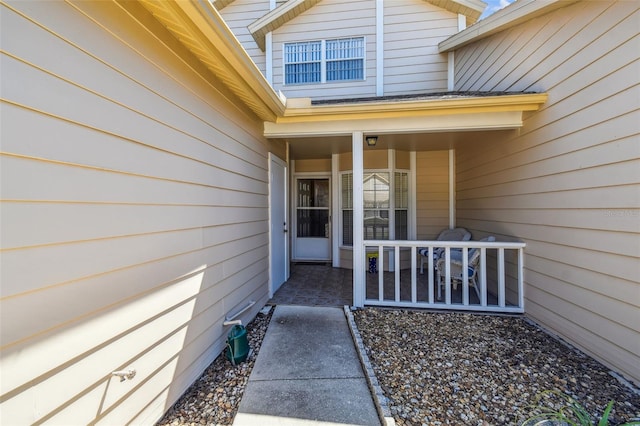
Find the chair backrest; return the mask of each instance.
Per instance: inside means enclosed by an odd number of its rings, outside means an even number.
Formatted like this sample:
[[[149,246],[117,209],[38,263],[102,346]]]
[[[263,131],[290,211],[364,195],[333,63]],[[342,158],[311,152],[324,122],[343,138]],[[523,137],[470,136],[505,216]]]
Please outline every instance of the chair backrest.
[[[464,228],[459,227],[454,229],[445,229],[438,235],[437,240],[440,241],[469,241],[471,238],[471,233]]]

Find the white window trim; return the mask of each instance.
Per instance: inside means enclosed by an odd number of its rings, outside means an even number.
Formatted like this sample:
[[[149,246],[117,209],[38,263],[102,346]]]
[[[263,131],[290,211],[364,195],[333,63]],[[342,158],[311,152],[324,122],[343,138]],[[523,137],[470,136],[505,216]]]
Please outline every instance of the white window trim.
[[[290,87],[295,86],[305,86],[323,84],[340,84],[357,82],[362,81],[366,81],[367,77],[366,67],[367,59],[367,41],[366,36],[349,36],[347,37],[321,39],[315,39],[284,42],[282,44],[282,86],[286,86]],[[327,62],[326,55],[326,41],[330,40],[355,39],[359,38],[363,39],[363,54],[362,58],[363,64],[363,79],[339,80],[334,80],[327,83],[326,76],[326,66]],[[321,41],[321,77],[320,82],[298,83],[286,83],[286,64],[285,45],[290,44],[316,42]],[[360,58],[352,58],[356,60]]]

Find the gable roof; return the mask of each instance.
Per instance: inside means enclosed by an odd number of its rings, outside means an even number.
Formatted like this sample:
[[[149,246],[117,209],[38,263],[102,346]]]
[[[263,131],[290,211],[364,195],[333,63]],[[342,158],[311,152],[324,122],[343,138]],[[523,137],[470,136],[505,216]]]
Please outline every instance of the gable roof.
[[[248,29],[261,50],[265,51],[265,38],[266,34],[280,27],[314,6],[321,0],[289,0],[271,11],[248,26]],[[467,17],[468,23],[475,23],[486,7],[486,3],[480,0],[422,0],[453,13],[461,14]],[[225,1],[230,2],[230,0],[216,0],[216,3]]]
[[[451,51],[494,34],[516,26],[524,22],[579,1],[580,0],[549,0],[545,1],[535,0],[518,0],[497,12],[439,43],[439,53]]]

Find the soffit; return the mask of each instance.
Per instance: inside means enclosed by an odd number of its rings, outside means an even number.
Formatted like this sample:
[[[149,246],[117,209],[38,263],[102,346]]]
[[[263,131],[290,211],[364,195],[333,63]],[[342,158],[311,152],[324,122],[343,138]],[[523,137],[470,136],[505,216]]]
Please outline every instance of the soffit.
[[[486,7],[487,5],[485,2],[478,0],[426,0],[427,2],[450,12],[463,15],[467,17],[467,23],[471,24],[476,22]]]
[[[265,37],[267,33],[275,30],[317,4],[320,0],[289,0],[280,6],[274,9],[248,26],[248,29],[261,50],[265,51]],[[486,3],[479,0],[423,0],[429,3],[449,11],[453,13],[465,15],[470,23],[475,23],[486,7]],[[218,1],[233,1],[231,0],[215,0]]]
[[[547,1],[533,0],[518,0],[475,24],[439,43],[439,52],[442,53],[457,49],[473,42],[477,41],[525,22],[552,11],[569,5],[580,0],[551,0]]]
[[[284,102],[278,96],[249,57],[217,11],[206,0],[190,1],[141,0],[139,3],[153,15],[155,19],[159,22],[249,108],[263,121],[273,120],[284,112]],[[119,4],[126,9],[128,2],[120,0]]]

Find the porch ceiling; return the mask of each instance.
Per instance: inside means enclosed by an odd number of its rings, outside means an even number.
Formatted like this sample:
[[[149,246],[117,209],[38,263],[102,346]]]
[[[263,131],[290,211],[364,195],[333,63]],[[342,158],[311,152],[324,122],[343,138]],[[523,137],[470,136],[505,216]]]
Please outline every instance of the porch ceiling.
[[[363,151],[394,149],[406,151],[423,151],[457,149],[462,149],[469,144],[482,143],[483,140],[492,140],[504,138],[516,130],[510,129],[504,130],[466,131],[435,132],[427,133],[404,133],[388,134],[370,133],[379,137],[375,147],[370,147],[363,143]],[[328,158],[333,154],[352,152],[352,140],[350,136],[331,136],[284,138],[283,140],[289,143],[290,159],[309,159]]]

